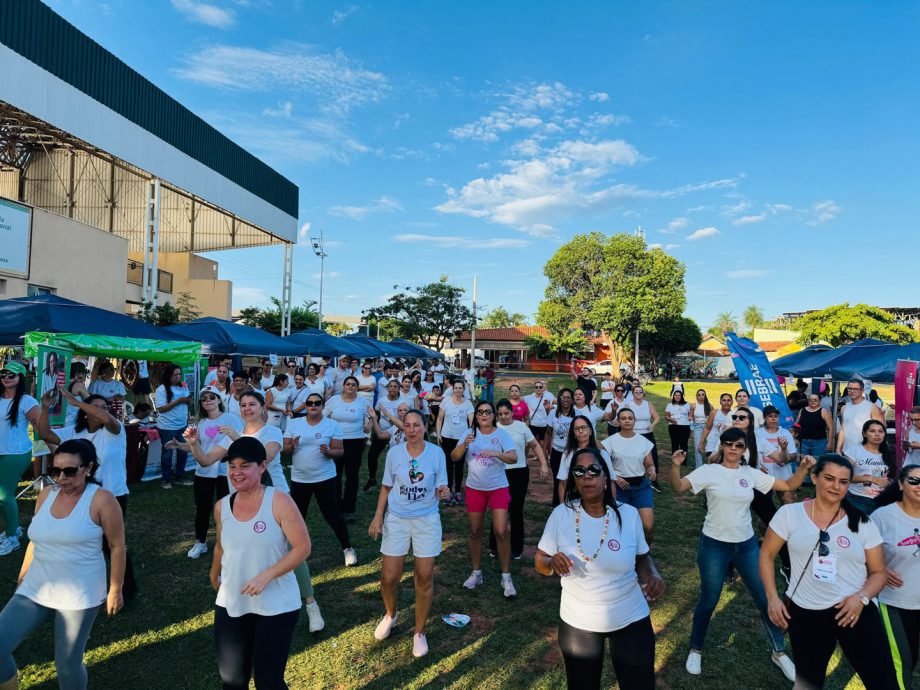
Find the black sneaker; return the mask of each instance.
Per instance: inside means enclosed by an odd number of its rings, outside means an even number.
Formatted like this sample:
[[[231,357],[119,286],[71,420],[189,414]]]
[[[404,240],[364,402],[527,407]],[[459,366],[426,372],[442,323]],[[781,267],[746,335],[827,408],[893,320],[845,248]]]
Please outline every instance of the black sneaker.
[[[656,480],[651,482],[651,488],[657,493],[662,493],[662,491],[658,481]]]
[[[513,560],[517,561],[522,560],[522,553],[517,552],[519,553],[512,553],[511,556],[512,560]]]
[[[368,480],[363,488],[363,493],[368,493],[377,486],[377,482],[374,480]]]

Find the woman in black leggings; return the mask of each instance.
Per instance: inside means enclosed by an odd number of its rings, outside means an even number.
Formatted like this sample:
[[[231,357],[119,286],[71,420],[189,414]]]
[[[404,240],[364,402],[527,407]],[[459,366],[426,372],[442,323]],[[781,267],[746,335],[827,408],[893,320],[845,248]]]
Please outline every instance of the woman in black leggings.
[[[459,440],[466,437],[472,425],[474,408],[471,402],[465,397],[465,382],[461,379],[456,379],[452,385],[450,396],[443,399],[440,406],[436,426],[436,435],[439,443],[447,458],[449,459]],[[449,462],[448,473],[448,484],[451,496],[444,501],[444,505],[460,505],[464,503],[462,490],[463,473],[466,462]]]
[[[311,500],[315,496],[323,517],[335,534],[342,548],[346,567],[357,564],[357,556],[351,544],[347,525],[340,509],[336,488],[336,474],[335,459],[342,457],[344,451],[342,430],[338,423],[323,416],[324,401],[319,393],[311,393],[306,399],[306,416],[290,420],[284,435],[284,452],[292,455],[291,478],[291,495],[305,521]]]
[[[612,495],[609,469],[598,448],[584,448],[575,451],[569,471],[564,502],[555,508],[547,523],[535,557],[535,569],[544,576],[561,576],[562,596],[558,637],[565,664],[569,688],[600,688],[605,642],[609,640],[611,661],[620,687],[632,690],[650,690],[655,687],[654,667],[655,639],[647,601],[654,601],[664,592],[665,586],[649,553],[638,511],[631,506],[617,503]]]

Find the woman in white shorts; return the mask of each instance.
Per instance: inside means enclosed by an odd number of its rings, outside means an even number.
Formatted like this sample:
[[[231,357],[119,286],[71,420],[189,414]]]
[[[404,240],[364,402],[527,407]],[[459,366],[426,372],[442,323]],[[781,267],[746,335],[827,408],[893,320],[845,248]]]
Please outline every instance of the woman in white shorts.
[[[425,423],[421,411],[412,409],[407,412],[403,421],[406,442],[391,448],[387,454],[376,512],[368,530],[369,535],[375,540],[382,534],[381,552],[383,559],[381,574],[381,595],[387,611],[373,633],[377,641],[389,637],[397,621],[398,585],[402,576],[406,556],[411,549],[414,561],[415,625],[413,640],[413,656],[420,657],[428,654],[428,644],[424,632],[433,597],[434,558],[441,553],[441,526],[437,501],[448,497],[446,460],[442,448],[425,441]]]

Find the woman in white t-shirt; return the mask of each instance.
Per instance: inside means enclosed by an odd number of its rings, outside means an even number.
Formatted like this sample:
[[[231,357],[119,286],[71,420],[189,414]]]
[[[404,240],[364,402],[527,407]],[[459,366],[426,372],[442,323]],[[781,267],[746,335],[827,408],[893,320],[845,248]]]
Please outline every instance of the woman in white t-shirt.
[[[913,674],[920,658],[920,555],[920,465],[905,465],[899,473],[897,482],[892,482],[878,498],[871,518],[880,533],[887,572],[887,585],[878,595],[882,617],[896,668],[900,672],[903,689],[911,687]]]
[[[650,555],[637,512],[630,506],[616,503],[611,488],[611,478],[599,450],[594,447],[576,450],[572,463],[565,502],[555,508],[546,524],[535,558],[535,570],[545,576],[560,576],[562,589],[559,613],[558,639],[564,660],[569,688],[601,688],[604,646],[608,639],[612,666],[620,688],[651,690],[655,687],[655,640],[647,601],[654,601],[664,593],[665,586]]]
[[[593,423],[589,418],[582,415],[577,415],[570,424],[566,444],[561,456],[559,468],[555,477],[558,482],[557,502],[562,503],[565,496],[571,461],[576,451],[585,448],[598,448],[607,466],[609,475],[613,478],[617,478],[609,453],[598,444]]]
[[[721,407],[712,409],[708,416],[699,442],[698,449],[703,455],[704,464],[707,458],[719,448],[719,439],[723,431],[732,426],[732,408],[734,401],[730,393],[722,393],[719,399]]]
[[[188,424],[188,412],[189,392],[183,381],[182,368],[175,364],[167,364],[162,372],[161,383],[154,392],[154,401],[157,411],[157,427],[161,443],[161,476],[162,488],[171,490],[173,481],[181,485],[193,484],[184,478],[187,461],[187,452],[174,447],[169,441],[180,440]],[[175,462],[173,466],[173,456],[175,452]]]
[[[264,444],[253,438],[241,437],[227,448],[228,475],[235,491],[220,501],[215,508],[217,535],[210,575],[211,584],[217,592],[215,605],[214,628],[218,667],[223,687],[248,688],[254,669],[259,687],[285,688],[284,673],[299,614],[300,604],[297,578],[294,572],[311,553],[311,539],[305,523],[292,499],[276,487],[264,486],[261,480],[266,470],[267,452]],[[254,392],[245,395],[262,395]]]
[[[110,361],[103,361],[99,363],[98,372],[98,378],[92,381],[89,387],[89,393],[102,396],[110,406],[123,400],[127,393],[126,389],[122,382],[115,379],[115,367]]]
[[[513,441],[508,433],[496,426],[495,409],[490,401],[478,401],[475,407],[473,429],[453,451],[450,458],[455,463],[465,461],[469,465],[466,486],[466,501],[469,524],[469,543],[472,571],[463,586],[471,590],[484,583],[481,568],[481,541],[486,509],[491,511],[492,523],[501,570],[501,584],[505,598],[515,598],[517,593],[511,578],[510,567],[511,560],[508,517],[510,501],[509,483],[503,466],[514,464],[518,458]]]
[[[425,625],[431,608],[434,583],[434,560],[441,552],[442,533],[437,500],[449,497],[445,457],[441,448],[425,441],[425,422],[419,410],[408,410],[403,419],[406,442],[391,449],[387,454],[376,511],[367,531],[374,541],[382,535],[381,595],[387,611],[373,633],[377,640],[387,639],[397,621],[398,592],[406,557],[411,549],[414,563],[415,625],[413,640],[413,656],[420,657],[428,653]]]
[[[265,402],[268,413],[268,421],[271,425],[279,428],[284,432],[290,413],[288,404],[294,387],[290,385],[286,374],[280,374],[275,376],[273,381],[269,388],[265,390]]]
[[[558,390],[556,405],[547,415],[547,428],[549,433],[545,434],[543,441],[544,452],[549,458],[551,470],[554,478],[552,503],[554,507],[559,504],[559,486],[557,477],[561,463],[562,455],[566,447],[570,426],[575,416],[573,403],[574,395],[572,389],[564,387]]]
[[[231,428],[239,434],[243,429],[243,422],[241,418],[225,411],[222,394],[216,387],[206,386],[199,392],[198,425],[189,427],[184,433],[185,450],[191,452],[197,463],[193,487],[195,506],[195,543],[187,553],[189,558],[196,559],[207,552],[207,535],[214,504],[230,492],[226,464],[220,462],[226,452],[220,444],[225,438],[224,427]],[[181,447],[175,440],[176,447]]]
[[[689,453],[689,441],[691,430],[690,423],[691,405],[684,400],[683,389],[672,391],[671,400],[665,409],[665,413],[671,445],[672,452],[679,449]]]
[[[591,404],[585,394],[584,390],[580,388],[576,388],[573,393],[573,402],[574,414],[577,416],[583,416],[590,419],[594,425],[601,420],[604,414],[604,407]]]
[[[870,419],[864,423],[861,430],[862,442],[845,446],[843,455],[848,458],[854,467],[854,477],[848,488],[850,503],[867,515],[871,514],[874,509],[874,500],[888,485],[897,472],[894,454],[887,444],[887,431],[884,423],[874,419]]]
[[[758,569],[759,546],[751,524],[750,507],[754,492],[766,493],[774,488],[783,491],[798,489],[814,459],[809,456],[804,458],[792,480],[780,480],[743,463],[744,453],[747,448],[747,435],[742,429],[731,428],[721,434],[719,456],[716,462],[703,465],[682,478],[679,469],[688,456],[680,450],[672,454],[671,485],[675,493],[691,491],[696,494],[705,491],[707,511],[700,539],[697,559],[700,575],[700,595],[694,612],[686,670],[693,675],[701,674],[702,653],[709,624],[719,600],[728,567],[731,563],[741,576],[758,610],[773,648],[772,660],[783,672],[789,681],[795,681],[795,666],[785,653],[783,632],[768,618],[767,599]]]
[[[637,510],[642,521],[646,541],[650,544],[652,540],[654,521],[654,504],[651,482],[657,479],[652,453],[652,445],[645,436],[635,433],[635,414],[629,406],[618,409],[617,418],[619,432],[603,440],[602,446],[610,455],[613,466],[617,497],[620,502],[630,505]]]
[[[881,537],[875,524],[849,502],[846,489],[854,477],[853,465],[841,455],[822,455],[812,472],[815,489],[815,499],[780,507],[766,532],[760,556],[760,573],[768,596],[770,620],[779,628],[788,630],[796,666],[796,687],[823,688],[828,664],[839,641],[843,653],[867,688],[897,688],[898,684],[880,613],[873,600],[885,586],[887,577]],[[786,594],[788,605],[780,599],[775,582],[775,558],[782,544],[788,545],[792,563],[791,576]]]
[[[657,445],[654,433],[654,429],[660,419],[657,409],[645,398],[644,388],[640,385],[634,385],[631,392],[633,396],[625,406],[633,410],[635,417],[635,432],[643,436],[652,443],[652,457],[657,477],[659,463]],[[657,478],[652,480],[652,489],[660,494]]]
[[[451,386],[451,395],[442,401],[436,425],[436,437],[446,457],[450,458],[460,439],[466,436],[473,422],[474,409],[465,392],[466,385],[463,380],[456,380]],[[464,499],[461,491],[465,462],[452,463],[448,470],[448,484],[452,495],[446,500],[446,505],[462,505]]]
[[[291,477],[291,494],[305,520],[313,495],[317,500],[321,514],[340,542],[346,566],[357,565],[357,557],[350,541],[349,531],[339,504],[335,460],[344,454],[342,429],[337,422],[324,416],[324,401],[319,393],[311,393],[306,402],[307,415],[291,421],[284,435],[284,453],[292,454]]]
[[[32,459],[32,443],[28,428],[37,424],[41,413],[39,402],[25,392],[25,377],[28,371],[20,362],[8,361],[0,369],[0,506],[3,512],[5,533],[0,542],[0,556],[6,555],[19,547],[20,527],[16,491],[19,480]]]
[[[366,398],[362,398],[357,395],[358,381],[355,376],[345,376],[341,394],[333,396],[327,400],[324,409],[324,415],[336,421],[341,428],[343,436],[343,455],[339,458],[335,458],[336,474],[340,489],[342,511],[347,519],[351,519],[356,511],[358,488],[358,477],[366,443],[366,434],[370,427],[369,414],[371,410],[371,405]],[[345,478],[343,484],[342,479],[343,473]]]
[[[555,402],[555,396],[547,390],[545,381],[541,379],[534,382],[534,392],[522,399],[527,405],[529,417],[529,426],[536,439],[543,444],[548,422],[548,415]]]
[[[701,447],[702,443],[703,433],[710,415],[713,410],[712,406],[704,389],[698,389],[696,393],[695,402],[691,403],[690,421],[690,425],[692,433],[694,454],[695,458],[695,467],[700,467],[704,461],[704,454]]]
[[[371,363],[367,360],[356,375],[358,382],[358,388],[357,392],[358,396],[364,398],[371,404],[373,404],[377,383],[377,379],[373,376]]]
[[[530,475],[530,469],[527,463],[527,451],[531,450],[540,462],[540,479],[547,478],[549,470],[543,451],[527,424],[514,418],[514,404],[512,400],[502,399],[496,405],[499,427],[510,435],[514,443],[518,458],[516,462],[504,466],[509,485],[510,502],[509,507],[509,523],[511,554],[512,560],[522,559],[524,540],[524,506]],[[491,555],[497,555],[497,544],[494,532],[490,532],[489,542]]]

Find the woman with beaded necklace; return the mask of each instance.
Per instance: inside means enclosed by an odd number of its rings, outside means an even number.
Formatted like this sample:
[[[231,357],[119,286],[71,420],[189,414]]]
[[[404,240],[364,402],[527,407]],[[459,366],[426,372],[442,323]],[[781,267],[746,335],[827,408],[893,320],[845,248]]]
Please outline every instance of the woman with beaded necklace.
[[[620,687],[634,689],[655,688],[654,666],[655,642],[648,603],[664,593],[665,586],[649,553],[638,511],[631,506],[617,503],[612,494],[609,470],[598,448],[586,447],[575,451],[569,471],[564,502],[555,508],[546,524],[535,558],[536,572],[546,576],[560,575],[562,589],[558,638],[564,660],[569,688],[600,688],[605,640],[609,640],[611,662]]]

